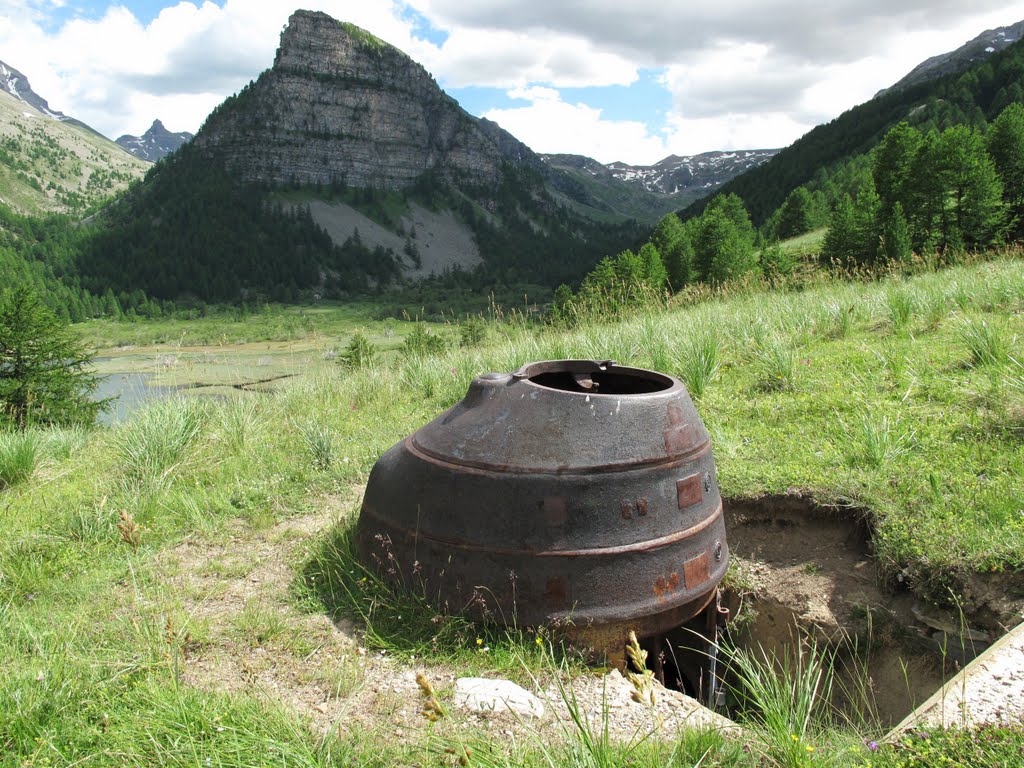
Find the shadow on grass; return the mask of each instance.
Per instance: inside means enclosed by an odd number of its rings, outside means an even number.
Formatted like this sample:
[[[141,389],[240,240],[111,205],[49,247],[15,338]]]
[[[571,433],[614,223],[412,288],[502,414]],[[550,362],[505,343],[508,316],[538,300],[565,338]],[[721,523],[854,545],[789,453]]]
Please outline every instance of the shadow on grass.
[[[545,652],[554,653],[556,660],[581,669],[584,665],[581,654],[573,648],[564,646],[544,628],[516,628],[493,621],[476,621],[464,612],[445,612],[429,601],[425,583],[399,585],[391,583],[376,570],[361,561],[356,546],[354,520],[345,520],[329,530],[315,545],[302,573],[301,592],[336,623],[352,622],[365,648],[436,663],[457,663],[470,669],[499,670],[515,678],[523,675],[526,669],[539,670],[545,665]]]

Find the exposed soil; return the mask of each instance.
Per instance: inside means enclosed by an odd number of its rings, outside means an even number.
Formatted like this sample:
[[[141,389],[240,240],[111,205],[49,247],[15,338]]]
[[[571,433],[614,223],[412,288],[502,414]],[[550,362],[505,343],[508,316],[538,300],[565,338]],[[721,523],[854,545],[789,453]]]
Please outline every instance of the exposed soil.
[[[836,653],[836,704],[891,726],[926,699],[963,666],[990,645],[1002,631],[972,625],[976,615],[958,616],[925,604],[908,593],[894,593],[884,585],[870,551],[869,532],[862,516],[854,510],[823,509],[800,495],[736,501],[726,504],[727,534],[731,552],[737,560],[727,602],[738,618],[732,636],[742,645],[776,657],[812,643]],[[992,617],[991,601],[978,600],[979,616]],[[1012,600],[1000,609],[1013,615]]]

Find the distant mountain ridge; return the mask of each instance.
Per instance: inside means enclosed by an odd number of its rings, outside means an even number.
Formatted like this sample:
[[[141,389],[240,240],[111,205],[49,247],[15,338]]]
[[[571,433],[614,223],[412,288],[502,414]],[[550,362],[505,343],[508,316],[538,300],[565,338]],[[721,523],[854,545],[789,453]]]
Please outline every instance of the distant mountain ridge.
[[[78,119],[68,116],[57,110],[51,109],[47,100],[35,92],[32,88],[27,77],[17,69],[0,61],[0,89],[28,105],[43,115],[57,121],[69,123],[83,128],[102,137],[100,132]]]
[[[18,70],[0,61],[0,88],[19,100],[31,106],[44,115],[53,119],[63,121],[68,121],[72,119],[60,112],[50,108],[47,100],[36,93],[32,88],[26,76]]]
[[[666,213],[677,210],[702,197],[712,194],[721,186],[737,176],[771,159],[780,150],[774,149],[757,150],[713,151],[691,156],[672,155],[651,166],[632,165],[620,162],[604,164],[585,156],[569,154],[544,154],[540,156],[551,168],[567,173],[589,190],[592,197],[601,199],[618,212],[651,224]]]
[[[876,93],[876,97],[889,91],[901,89],[949,74],[963,71],[974,64],[1006,48],[1024,37],[1024,20],[1014,24],[985,31],[956,50],[931,57],[919,64],[895,84]]]
[[[170,132],[158,118],[142,136],[123,135],[116,139],[117,144],[135,156],[151,162],[156,162],[175,151],[193,138],[193,134],[186,132]]]
[[[603,164],[584,156],[561,154],[551,154],[541,155],[542,159],[556,167],[571,167],[598,176],[605,173],[619,180],[639,185],[648,191],[661,194],[676,195],[694,192],[704,195],[734,177],[768,160],[780,151],[779,149],[758,149],[754,150],[711,151],[692,156],[671,155],[653,165],[641,166],[618,162]]]

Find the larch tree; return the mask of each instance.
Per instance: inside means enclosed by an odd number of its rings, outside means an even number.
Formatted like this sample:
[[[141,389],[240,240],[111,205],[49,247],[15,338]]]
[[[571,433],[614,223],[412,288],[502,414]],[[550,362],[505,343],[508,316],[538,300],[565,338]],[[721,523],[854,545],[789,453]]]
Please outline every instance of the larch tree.
[[[1016,239],[1024,236],[1024,104],[1011,104],[1002,111],[993,123],[987,135],[987,148],[1003,184],[1003,199],[1007,206],[1010,219],[1010,231]]]
[[[4,292],[0,298],[0,424],[5,422],[21,430],[32,424],[90,425],[109,402],[91,399],[101,377],[91,369],[92,356],[72,330],[41,302],[33,290],[25,286]]]

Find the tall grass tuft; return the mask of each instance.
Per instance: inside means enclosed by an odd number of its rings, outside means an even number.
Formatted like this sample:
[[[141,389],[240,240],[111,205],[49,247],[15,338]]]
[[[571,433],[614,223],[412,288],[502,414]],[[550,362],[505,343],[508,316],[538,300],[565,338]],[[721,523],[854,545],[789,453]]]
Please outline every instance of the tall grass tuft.
[[[319,470],[328,470],[334,461],[334,441],[331,429],[327,426],[314,419],[298,426],[298,431],[304,447],[311,458],[315,468]]]
[[[837,303],[827,303],[820,312],[815,324],[816,331],[827,339],[841,339],[846,337],[852,328],[853,314],[854,309],[853,305],[847,306]]]
[[[234,454],[240,453],[251,444],[266,420],[260,418],[258,401],[255,397],[244,396],[231,398],[220,404],[216,411],[216,422],[221,442]]]
[[[796,355],[791,346],[777,336],[773,336],[766,339],[760,344],[754,348],[751,361],[757,378],[757,387],[763,391],[774,392],[792,391],[795,387]]]
[[[873,468],[879,468],[905,454],[909,451],[914,434],[901,426],[898,419],[890,419],[887,415],[877,416],[864,410],[859,417],[859,423],[849,436],[851,445],[855,446],[856,451],[851,458],[854,463],[862,462]]]
[[[720,364],[719,357],[720,341],[718,335],[712,330],[706,327],[701,327],[688,337],[682,345],[678,365],[681,377],[692,397],[697,400],[703,396],[708,386],[714,379],[718,372]]]
[[[898,333],[904,331],[909,326],[916,309],[916,298],[908,289],[890,289],[886,295],[886,307],[889,321],[894,332]]]
[[[983,319],[965,319],[959,327],[959,338],[970,351],[972,366],[999,366],[1006,365],[1010,358],[1009,351],[1011,346],[1000,329],[989,324]]]
[[[814,642],[793,643],[793,648],[785,650],[780,658],[759,646],[757,650],[735,649],[727,653],[729,669],[735,681],[732,687],[742,709],[764,728],[769,740],[769,753],[780,765],[796,767],[816,764],[815,746],[810,743],[813,723],[830,700],[833,682],[833,652],[820,649]]]
[[[140,411],[128,422],[114,431],[112,440],[114,448],[125,474],[130,480],[138,482],[160,482],[170,477],[188,457],[188,451],[200,434],[205,416],[205,404],[195,398],[173,398],[155,402]]]
[[[38,434],[32,431],[25,432],[6,432],[0,433],[0,490],[4,490],[25,482],[30,479],[36,470],[40,452],[40,440]]]
[[[85,447],[88,442],[90,434],[89,430],[80,426],[69,426],[65,427],[49,427],[39,433],[41,449],[46,455],[56,461],[65,461]]]

